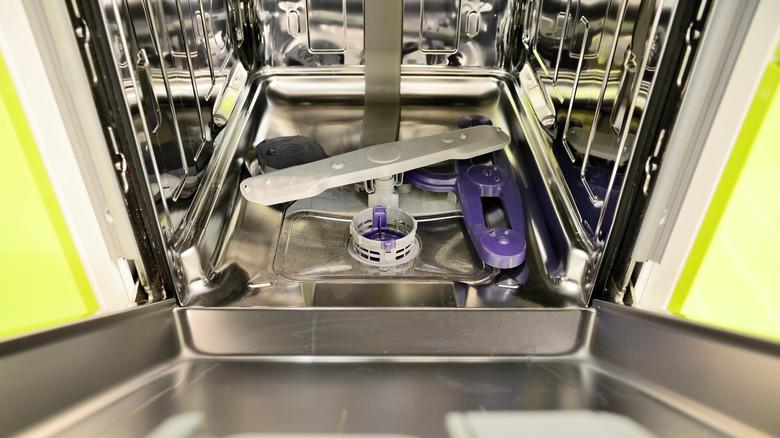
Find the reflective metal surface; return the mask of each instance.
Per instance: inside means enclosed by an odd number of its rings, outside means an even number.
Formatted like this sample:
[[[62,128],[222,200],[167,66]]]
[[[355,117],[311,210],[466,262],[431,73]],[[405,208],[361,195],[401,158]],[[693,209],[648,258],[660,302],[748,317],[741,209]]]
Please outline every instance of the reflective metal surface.
[[[513,42],[521,24],[514,20],[520,1],[464,0],[440,1],[428,0],[408,0],[403,2],[403,34],[401,63],[405,65],[467,67],[496,69],[509,66],[519,48]],[[244,28],[263,29],[264,39],[254,42],[251,51],[257,66],[274,68],[281,67],[307,67],[358,66],[364,63],[366,56],[364,45],[365,28],[363,0],[259,0],[245,2]]]
[[[163,234],[167,241],[180,223],[175,211],[190,205],[181,195],[189,177],[200,180],[201,172],[211,153],[213,137],[211,130],[212,109],[222,105],[214,99],[225,95],[221,92],[233,70],[240,67],[232,53],[224,2],[217,0],[99,0],[99,6],[102,10],[116,68],[125,90],[126,102],[133,118],[138,143],[152,196],[156,199]]]
[[[360,145],[362,114],[362,79],[358,76],[331,77],[274,75],[255,79],[239,101],[238,111],[223,130],[220,147],[205,174],[215,182],[195,195],[188,223],[201,225],[185,227],[176,248],[183,252],[184,276],[190,287],[179,294],[182,303],[205,305],[303,305],[306,282],[405,279],[403,280],[484,283],[496,275],[474,256],[454,207],[443,194],[420,197],[415,189],[401,198],[401,207],[421,216],[440,214],[441,220],[427,219],[420,234],[426,239],[418,267],[414,273],[375,273],[353,263],[342,247],[346,247],[347,222],[318,219],[317,211],[333,218],[348,218],[365,207],[365,196],[348,187],[287,206],[266,207],[244,201],[237,192],[244,153],[266,138],[294,135],[311,136],[329,156],[353,150]],[[448,132],[463,113],[483,113],[512,136],[513,144],[506,150],[520,182],[530,221],[528,260],[530,279],[526,286],[512,288],[504,300],[466,299],[471,305],[504,306],[512,303],[523,307],[541,302],[554,306],[586,301],[596,251],[579,222],[570,217],[577,210],[567,195],[562,178],[524,94],[520,88],[500,77],[405,76],[401,83],[402,105],[399,139]],[[237,269],[250,279],[249,284],[229,290],[192,288],[191,280],[219,282],[219,276]],[[197,255],[196,269],[186,268],[193,253]],[[542,296],[553,291],[556,298]],[[481,291],[469,289],[474,296]]]
[[[528,411],[558,409],[606,411],[630,416],[647,429],[661,436],[705,437],[725,435],[623,382],[584,364],[572,361],[488,363],[269,363],[199,360],[173,366],[144,385],[62,432],[60,436],[143,436],[178,414],[198,414],[202,419],[197,436],[223,436],[252,433],[265,434],[368,434],[398,434],[415,437],[446,437],[445,420],[448,413],[470,411]]]
[[[336,283],[318,283],[312,292],[311,303],[312,307],[346,307],[350,306],[361,307],[455,307],[462,305],[464,298],[463,294],[458,292],[452,283],[414,283],[398,282],[373,284],[369,291],[365,291],[362,284]]]
[[[709,418],[712,423],[732,431],[734,436],[753,436],[760,432],[775,436],[780,434],[780,421],[774,409],[780,397],[780,381],[775,377],[780,367],[780,344],[753,338],[688,322],[669,315],[661,315],[633,310],[622,306],[596,301],[594,306],[597,317],[590,345],[590,354],[608,370],[620,370],[626,379],[640,379],[648,390],[655,387],[672,403],[680,398],[699,401],[699,406],[691,406],[690,414],[699,418]]]
[[[277,280],[272,268],[280,221],[255,228],[247,224],[259,209],[242,204],[234,185],[252,169],[252,147],[263,139],[300,134],[315,139],[329,156],[353,150],[379,131],[396,127],[372,126],[372,119],[396,119],[397,86],[400,81],[399,140],[448,131],[464,113],[481,113],[512,134],[514,144],[507,149],[528,203],[530,284],[515,291],[521,296],[545,290],[558,297],[583,304],[588,300],[626,176],[647,107],[652,101],[655,72],[667,43],[667,30],[674,19],[677,0],[410,0],[403,2],[402,18],[401,52],[391,68],[398,75],[375,82],[362,73],[390,71],[390,65],[365,65],[391,48],[382,46],[382,36],[398,35],[380,25],[367,27],[363,0],[78,0],[82,3],[97,2],[103,20],[91,30],[98,34],[96,50],[108,50],[120,81],[107,87],[122,87],[139,160],[128,165],[140,168],[148,187],[137,195],[152,198],[163,249],[181,303],[223,305],[254,296],[243,304],[301,303],[301,285]],[[392,118],[370,108],[393,108]],[[393,88],[393,92],[373,93],[373,88]],[[270,217],[282,212],[271,209],[261,214]],[[454,274],[449,281],[464,281]]]
[[[374,356],[391,358],[395,356],[529,356],[536,357],[559,356],[575,356],[584,351],[593,313],[583,309],[470,309],[350,309],[340,308],[288,309],[240,309],[234,308],[212,309],[190,307],[178,310],[175,314],[184,345],[190,354],[212,356]]]
[[[398,136],[400,113],[401,54],[402,50],[404,2],[370,2],[363,2],[365,28],[374,29],[383,29],[383,32],[364,32],[364,74],[365,88],[363,129],[360,142],[365,146],[396,141]],[[312,17],[311,2],[307,11]]]
[[[0,412],[0,434],[38,436],[141,436],[172,422],[189,426],[167,430],[188,436],[223,436],[239,434],[309,433],[400,434],[423,437],[447,436],[445,418],[456,413],[607,412],[623,416],[659,436],[756,436],[780,434],[780,425],[774,411],[780,392],[775,374],[780,364],[780,346],[599,301],[593,310],[551,310],[311,309],[228,309],[178,308],[173,315],[169,304],[139,307],[130,311],[0,343],[0,393],[5,404]]]
[[[173,299],[110,315],[98,317],[56,329],[0,342],[0,433],[5,436],[29,426],[37,419],[53,415],[65,408],[97,395],[120,382],[134,377],[140,372],[162,365],[176,359],[180,351],[171,315]]]
[[[627,165],[633,154],[634,146],[653,85],[658,62],[667,43],[668,32],[676,6],[676,1],[608,0],[531,0],[524,3],[526,21],[534,24],[524,28],[523,35],[529,62],[554,104],[558,122],[553,130],[558,160],[567,175],[567,182],[581,218],[592,239],[599,242],[605,241],[615,213],[614,205],[621,190]]]
[[[513,138],[505,152],[518,181],[527,211],[529,281],[521,286],[507,270],[466,285],[458,275],[480,271],[461,250],[467,239],[453,230],[430,250],[441,277],[424,279],[350,275],[332,280],[323,256],[299,244],[289,260],[277,250],[291,241],[284,219],[323,209],[317,200],[274,208],[243,202],[237,184],[252,171],[252,147],[267,138],[289,135],[311,136],[331,155],[359,148],[365,120],[364,33],[383,31],[365,27],[361,0],[73,0],[100,6],[100,22],[77,27],[77,39],[91,48],[84,63],[102,62],[107,52],[119,80],[112,82],[93,73],[90,80],[124,95],[114,117],[127,117],[134,135],[118,138],[120,149],[132,147],[139,159],[127,163],[146,183],[138,193],[155,203],[150,231],[159,232],[183,308],[149,306],[0,344],[1,434],[137,436],[147,434],[175,416],[194,413],[201,435],[216,436],[245,433],[400,433],[419,436],[445,436],[445,415],[462,411],[591,410],[623,414],[658,436],[693,436],[780,434],[776,414],[780,346],[602,303],[585,307],[615,211],[638,138],[657,134],[644,131],[644,117],[654,105],[655,74],[667,44],[669,26],[675,19],[677,0],[404,1],[399,139],[449,131],[464,112],[486,115]],[[453,215],[458,207],[445,197],[416,201],[416,211]],[[336,216],[345,216],[363,194],[347,188],[351,198],[323,210]],[[454,275],[453,261],[465,269]]]

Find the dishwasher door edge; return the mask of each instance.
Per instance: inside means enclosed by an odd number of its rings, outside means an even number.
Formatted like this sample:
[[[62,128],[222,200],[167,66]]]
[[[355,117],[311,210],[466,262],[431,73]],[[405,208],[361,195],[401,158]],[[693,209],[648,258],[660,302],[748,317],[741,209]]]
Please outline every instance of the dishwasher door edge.
[[[643,409],[663,409],[727,434],[780,433],[780,423],[772,408],[780,399],[780,380],[773,378],[780,367],[780,344],[755,339],[665,316],[599,301],[590,309],[381,309],[335,308],[243,309],[175,308],[172,299],[0,342],[0,392],[5,400],[13,400],[13,409],[0,409],[0,435],[58,430],[54,425],[77,426],[104,411],[103,423],[112,415],[143,409],[149,403],[169,403],[169,398],[120,402],[170,366],[225,363],[225,370],[238,366],[254,370],[311,367],[312,372],[334,366],[361,369],[388,362],[399,372],[421,366],[470,367],[490,373],[498,366],[524,373],[531,369],[554,370],[557,365],[573,367],[609,386],[604,388],[585,377],[577,385],[586,409],[613,410],[649,421],[664,421]],[[199,379],[177,380],[175,392],[185,394]],[[568,387],[571,383],[552,373],[549,384]],[[546,409],[577,409],[565,404],[554,404]],[[350,388],[349,372],[339,387]],[[220,338],[231,351],[218,351]],[[607,389],[615,381],[625,389]],[[192,345],[193,327],[197,330],[196,343]],[[191,346],[206,346],[197,352]],[[447,391],[447,385],[433,389]],[[604,395],[611,397],[605,406]]]

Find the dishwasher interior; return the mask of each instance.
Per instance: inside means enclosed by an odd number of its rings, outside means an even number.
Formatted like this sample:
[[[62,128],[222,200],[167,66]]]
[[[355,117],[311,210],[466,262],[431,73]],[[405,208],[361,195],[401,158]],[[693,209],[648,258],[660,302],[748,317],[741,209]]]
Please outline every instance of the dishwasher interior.
[[[625,0],[364,2],[360,0],[240,1],[113,1],[73,2],[70,7],[77,38],[84,42],[86,23],[91,22],[81,51],[90,70],[107,137],[121,163],[117,168],[145,260],[135,265],[140,281],[139,302],[174,292],[182,305],[311,307],[316,306],[563,307],[587,305],[594,290],[606,297],[610,269],[600,269],[606,258],[612,264],[626,237],[633,200],[649,183],[643,162],[664,140],[659,115],[685,79],[684,31],[693,24],[703,28],[708,3]],[[357,244],[392,246],[402,241],[380,242],[351,235],[351,227],[378,225],[377,214],[388,215],[390,228],[401,223],[410,246],[385,260]],[[440,141],[439,155],[370,158],[362,178],[342,162],[367,147],[362,157],[387,155],[387,150],[422,151],[414,142],[425,145]],[[460,143],[472,143],[470,154],[455,156]],[[303,182],[327,189],[307,192]],[[365,209],[371,221],[355,220]],[[658,75],[679,79],[657,83]]]
[[[141,255],[132,267],[139,284],[136,310],[0,344],[0,371],[23,372],[0,388],[19,396],[26,415],[0,410],[7,432],[26,431],[33,435],[220,436],[243,433],[400,433],[406,436],[495,436],[500,431],[532,430],[536,420],[548,431],[590,430],[619,436],[752,434],[780,430],[771,412],[777,347],[630,309],[631,297],[622,286],[630,275],[627,256],[688,79],[689,70],[713,3],[665,0],[72,0],[66,4]],[[52,392],[22,390],[36,380]],[[54,355],[62,358],[55,371],[43,367]]]

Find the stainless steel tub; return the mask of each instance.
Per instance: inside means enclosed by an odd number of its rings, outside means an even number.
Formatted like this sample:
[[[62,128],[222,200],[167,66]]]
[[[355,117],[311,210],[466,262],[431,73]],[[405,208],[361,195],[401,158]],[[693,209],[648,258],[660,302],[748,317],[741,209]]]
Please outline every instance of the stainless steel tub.
[[[583,305],[586,301],[596,271],[597,249],[579,222],[571,219],[576,210],[562,184],[563,178],[550,148],[530,112],[528,97],[510,76],[405,74],[401,81],[400,140],[453,130],[460,115],[478,113],[490,118],[512,136],[513,142],[507,149],[527,206],[529,283],[517,294],[502,293],[493,272],[470,253],[457,205],[429,218],[429,226],[421,226],[421,238],[429,240],[420,257],[425,269],[403,276],[388,276],[366,268],[343,266],[351,259],[346,253],[346,222],[366,204],[348,189],[333,193],[334,200],[270,207],[246,202],[238,192],[238,180],[249,171],[254,145],[265,139],[291,135],[303,135],[315,139],[330,156],[358,148],[364,112],[363,75],[325,75],[321,72],[308,75],[275,74],[254,77],[240,98],[237,107],[223,133],[207,173],[216,175],[214,184],[204,183],[207,188],[196,195],[175,249],[182,253],[185,281],[190,283],[187,293],[179,297],[184,304],[248,306],[306,306],[306,293],[320,283],[409,282],[412,288],[422,282],[458,282],[469,286],[463,306],[510,307]],[[343,221],[318,221],[316,217],[299,226],[291,225],[299,216],[292,212],[324,211],[332,217]],[[202,278],[220,277],[211,287],[203,287]],[[344,253],[340,259],[332,254],[340,249]],[[423,196],[421,192],[403,196]],[[232,275],[240,280],[223,279]]]
[[[557,422],[584,411],[616,414],[647,432],[663,436],[749,436],[780,433],[780,421],[769,406],[776,404],[780,383],[775,377],[780,366],[780,346],[601,302],[592,309],[472,309],[468,310],[323,308],[276,309],[206,308],[177,308],[164,302],[13,340],[0,345],[0,392],[4,404],[0,412],[0,435],[23,432],[32,436],[140,436],[155,432],[171,436],[224,436],[236,434],[400,434],[424,437],[457,435],[459,424],[479,425],[480,416],[558,412]],[[468,436],[481,436],[477,427]],[[521,435],[522,428],[506,432]]]

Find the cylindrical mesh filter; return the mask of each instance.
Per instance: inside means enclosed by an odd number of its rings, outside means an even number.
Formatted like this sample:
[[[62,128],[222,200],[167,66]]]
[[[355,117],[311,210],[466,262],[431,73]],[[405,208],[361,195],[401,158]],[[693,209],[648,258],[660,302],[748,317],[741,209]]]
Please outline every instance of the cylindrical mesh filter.
[[[379,206],[363,210],[354,217],[350,225],[351,238],[348,246],[350,254],[359,261],[366,264],[379,267],[400,265],[413,259],[419,252],[419,243],[416,237],[417,224],[414,218],[400,209],[391,207]]]

